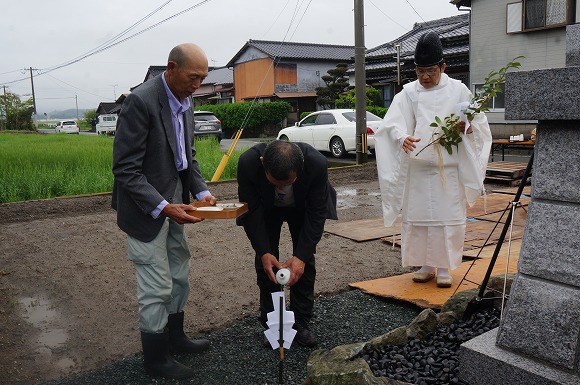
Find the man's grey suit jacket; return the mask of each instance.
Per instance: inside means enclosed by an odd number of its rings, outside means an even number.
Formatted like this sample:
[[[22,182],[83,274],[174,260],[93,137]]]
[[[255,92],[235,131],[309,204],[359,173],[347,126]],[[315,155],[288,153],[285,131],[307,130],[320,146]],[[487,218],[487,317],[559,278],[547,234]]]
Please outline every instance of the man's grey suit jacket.
[[[126,98],[121,108],[114,140],[113,159],[114,184],[112,198],[112,206],[117,212],[117,221],[119,228],[129,235],[144,242],[149,242],[157,236],[165,219],[162,215],[155,220],[150,214],[163,199],[173,204],[178,178],[181,178],[183,186],[182,203],[190,203],[190,192],[194,195],[208,189],[195,158],[195,149],[192,142],[194,125],[193,104],[184,114],[186,156],[188,163],[188,169],[178,173],[176,162],[176,144],[168,97],[165,90],[161,74],[137,87]]]

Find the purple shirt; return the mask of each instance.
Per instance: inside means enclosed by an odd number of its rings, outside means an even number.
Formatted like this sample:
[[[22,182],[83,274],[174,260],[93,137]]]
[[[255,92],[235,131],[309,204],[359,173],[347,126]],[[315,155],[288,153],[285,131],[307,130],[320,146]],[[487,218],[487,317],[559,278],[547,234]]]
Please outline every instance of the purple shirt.
[[[177,169],[179,172],[188,168],[188,163],[186,155],[183,114],[190,108],[190,102],[189,98],[186,98],[181,102],[176,98],[167,85],[164,72],[160,75],[162,78],[166,93],[168,97],[169,105],[171,110],[172,124],[174,129],[174,133],[176,145],[176,158],[175,160]],[[168,203],[165,199],[150,213],[153,218],[157,218]],[[205,190],[195,195],[197,199],[201,200],[206,196],[211,195],[209,191]]]

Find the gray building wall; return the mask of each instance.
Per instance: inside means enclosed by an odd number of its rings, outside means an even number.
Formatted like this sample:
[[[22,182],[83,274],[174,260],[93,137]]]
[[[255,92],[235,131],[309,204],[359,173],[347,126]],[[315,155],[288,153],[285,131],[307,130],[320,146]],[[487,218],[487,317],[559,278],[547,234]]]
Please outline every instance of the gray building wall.
[[[565,67],[566,51],[566,27],[552,29],[510,34],[506,34],[507,16],[507,4],[514,3],[514,0],[471,0],[470,60],[470,79],[472,92],[475,84],[483,83],[488,74],[503,67],[511,60],[518,56],[526,56],[518,61],[522,64],[520,71]],[[503,108],[498,110],[490,110],[487,114],[488,119],[492,125],[492,131],[497,138],[523,133],[528,138],[529,132],[535,125],[536,121],[505,121]],[[525,124],[518,127],[519,122]],[[577,16],[579,11],[577,6]]]
[[[269,57],[269,56],[254,47],[249,46],[245,51],[244,51],[236,61],[235,63],[243,63],[249,61],[265,58]]]

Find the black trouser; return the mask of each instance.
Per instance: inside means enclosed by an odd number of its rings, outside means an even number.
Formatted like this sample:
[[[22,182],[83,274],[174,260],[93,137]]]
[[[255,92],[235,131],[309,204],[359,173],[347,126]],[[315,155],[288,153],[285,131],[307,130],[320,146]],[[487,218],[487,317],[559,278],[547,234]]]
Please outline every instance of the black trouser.
[[[290,310],[294,312],[296,322],[307,325],[312,317],[314,302],[314,288],[316,272],[314,255],[312,255],[308,262],[306,262],[304,272],[299,281],[290,287]],[[275,208],[265,213],[265,220],[272,249],[272,254],[279,260],[279,245],[281,229],[284,222],[288,223],[293,245],[293,250],[296,249],[297,243],[304,221],[304,212],[293,208]],[[274,310],[271,293],[280,291],[280,285],[269,280],[263,268],[261,260],[261,256],[256,255],[255,262],[257,277],[257,284],[260,289],[260,322],[266,328],[267,314]],[[292,256],[285,256],[284,260],[288,259]]]

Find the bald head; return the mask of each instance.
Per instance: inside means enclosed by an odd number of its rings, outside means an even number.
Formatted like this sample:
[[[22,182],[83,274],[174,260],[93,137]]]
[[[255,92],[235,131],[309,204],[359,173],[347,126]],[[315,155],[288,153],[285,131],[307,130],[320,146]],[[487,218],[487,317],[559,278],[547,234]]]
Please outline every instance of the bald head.
[[[198,45],[191,43],[184,43],[174,47],[169,53],[168,62],[174,62],[179,65],[183,65],[189,60],[203,61],[204,59],[207,64],[207,58],[204,51]]]
[[[208,73],[208,60],[204,51],[198,45],[191,43],[185,43],[177,46],[172,49],[169,54],[165,78],[168,86],[177,99],[181,101],[194,93],[198,89]]]

